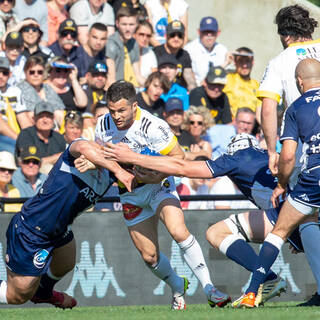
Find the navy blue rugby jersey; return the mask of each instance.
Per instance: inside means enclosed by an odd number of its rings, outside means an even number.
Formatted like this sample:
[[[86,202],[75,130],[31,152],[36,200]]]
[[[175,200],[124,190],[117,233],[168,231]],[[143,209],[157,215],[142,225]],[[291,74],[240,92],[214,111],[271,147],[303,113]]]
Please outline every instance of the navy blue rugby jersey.
[[[315,88],[317,89],[310,90],[305,93],[286,109],[281,128],[280,141],[291,140],[298,142],[300,137],[303,144],[302,150],[303,154],[303,165],[301,170],[309,169],[319,167],[320,163],[320,88]]]
[[[47,179],[38,193],[24,204],[21,210],[21,218],[24,225],[34,233],[51,237],[55,237],[65,232],[67,228],[77,216],[81,212],[95,204],[98,198],[102,197],[111,184],[115,181],[114,176],[110,177],[109,171],[104,169],[94,170],[89,170],[84,173],[80,173],[74,166],[74,162],[75,158],[69,153],[69,146],[60,157],[50,172]]]
[[[268,156],[267,151],[261,149],[257,149],[253,147],[248,147],[250,148],[243,149],[236,152],[232,155],[224,154],[215,160],[208,160],[207,164],[212,173],[213,177],[217,177],[226,175],[231,179],[242,193],[259,208],[264,209],[272,208],[272,204],[270,200],[273,190],[277,184],[277,178],[273,177],[268,167]]]

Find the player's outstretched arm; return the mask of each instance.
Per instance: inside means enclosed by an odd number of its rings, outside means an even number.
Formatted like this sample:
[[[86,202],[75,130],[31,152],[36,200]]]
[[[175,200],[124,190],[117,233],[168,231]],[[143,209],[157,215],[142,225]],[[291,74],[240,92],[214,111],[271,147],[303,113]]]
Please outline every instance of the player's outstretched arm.
[[[83,155],[84,157],[95,165],[99,167],[105,168],[114,173],[117,178],[125,185],[129,192],[131,193],[134,176],[130,173],[123,169],[118,163],[114,161],[110,161],[105,159],[103,149],[97,143],[85,140],[77,140],[72,143],[70,147],[70,152],[74,157],[78,158]]]
[[[164,173],[168,175],[183,176],[194,178],[212,178],[212,174],[205,161],[191,161],[179,159],[171,156],[149,156],[140,154],[133,152],[125,143],[120,143],[115,145],[111,143],[107,143],[107,147],[104,147],[105,153],[108,159],[116,161],[125,163],[129,163],[150,169],[159,171]]]

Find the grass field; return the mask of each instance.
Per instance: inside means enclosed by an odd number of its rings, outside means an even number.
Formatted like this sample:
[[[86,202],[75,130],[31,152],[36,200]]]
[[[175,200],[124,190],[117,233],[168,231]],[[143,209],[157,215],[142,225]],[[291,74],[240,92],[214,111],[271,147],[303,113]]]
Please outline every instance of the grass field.
[[[168,306],[133,306],[101,307],[78,307],[71,310],[62,310],[54,308],[0,308],[0,320],[14,320],[18,319],[29,320],[91,320],[130,319],[137,320],[154,319],[158,320],[167,319],[189,319],[196,320],[200,319],[221,320],[278,320],[290,319],[291,320],[320,319],[320,308],[315,307],[311,308],[295,308],[296,302],[283,302],[281,303],[268,303],[263,307],[253,309],[249,310],[245,309],[232,309],[230,306],[223,309],[216,308],[212,309],[207,305],[201,304],[188,305],[187,311],[171,311]]]

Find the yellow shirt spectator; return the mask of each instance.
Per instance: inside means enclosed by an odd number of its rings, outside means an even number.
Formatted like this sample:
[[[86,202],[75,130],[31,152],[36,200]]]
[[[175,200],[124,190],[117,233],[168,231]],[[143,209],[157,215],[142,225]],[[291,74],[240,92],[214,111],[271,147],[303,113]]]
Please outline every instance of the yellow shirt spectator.
[[[0,190],[0,197],[14,198],[18,198],[20,197],[20,193],[19,190],[12,185],[10,184],[7,185],[8,190],[7,195],[4,195]],[[4,207],[4,212],[18,212],[20,211],[23,204],[19,204],[13,203],[15,204],[5,204]]]

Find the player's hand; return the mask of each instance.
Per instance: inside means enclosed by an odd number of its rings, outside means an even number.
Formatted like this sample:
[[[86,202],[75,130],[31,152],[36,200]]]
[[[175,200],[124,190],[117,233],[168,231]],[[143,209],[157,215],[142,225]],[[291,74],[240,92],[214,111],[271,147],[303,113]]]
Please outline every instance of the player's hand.
[[[74,162],[76,168],[79,172],[83,173],[87,171],[88,170],[93,170],[98,168],[91,162],[87,159],[86,159],[84,155],[79,156]]]
[[[116,178],[121,181],[129,192],[131,192],[135,185],[136,184],[135,177],[133,174],[123,169],[119,170],[115,173]]]
[[[276,176],[278,173],[279,155],[277,152],[270,152],[269,155],[269,168],[273,176]]]
[[[129,162],[129,161],[134,153],[129,147],[127,144],[123,143],[113,144],[108,142],[104,148],[103,146],[103,155],[104,155],[106,159],[120,162],[125,163]]]
[[[273,205],[274,208],[278,207],[280,202],[280,196],[281,196],[285,195],[286,189],[283,188],[278,184],[275,189],[274,189],[271,197],[271,201]]]

